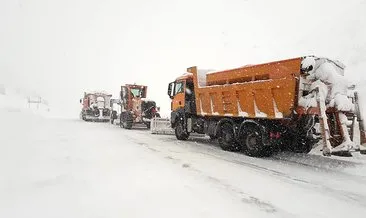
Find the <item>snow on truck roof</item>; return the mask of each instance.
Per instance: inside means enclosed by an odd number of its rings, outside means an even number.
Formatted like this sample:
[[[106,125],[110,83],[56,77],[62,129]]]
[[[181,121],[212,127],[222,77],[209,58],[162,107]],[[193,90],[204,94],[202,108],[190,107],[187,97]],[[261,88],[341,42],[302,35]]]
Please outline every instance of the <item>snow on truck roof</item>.
[[[107,96],[111,96],[113,95],[105,91],[101,90],[102,91],[95,90],[93,91],[86,91],[85,94],[88,95],[100,95]]]
[[[239,67],[231,68],[229,69],[219,70],[207,72],[207,74],[210,74],[223,72],[235,70],[244,68],[248,68],[261,66],[266,65],[271,65],[276,63],[285,62],[289,62],[300,58],[302,57],[298,57],[294,58],[288,59],[274,61],[262,63],[256,64],[247,64],[243,66]]]

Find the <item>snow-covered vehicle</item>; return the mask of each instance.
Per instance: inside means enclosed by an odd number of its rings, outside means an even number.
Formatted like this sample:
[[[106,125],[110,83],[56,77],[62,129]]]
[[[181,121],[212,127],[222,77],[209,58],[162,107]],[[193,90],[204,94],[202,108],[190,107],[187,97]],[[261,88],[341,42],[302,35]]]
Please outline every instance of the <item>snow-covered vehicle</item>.
[[[186,140],[192,132],[209,135],[213,139],[218,139],[221,148],[225,150],[240,150],[251,156],[267,156],[279,149],[286,149],[297,152],[308,153],[321,138],[326,130],[322,126],[320,134],[315,129],[317,123],[323,124],[324,116],[334,117],[329,119],[330,135],[331,141],[328,147],[336,148],[346,137],[340,124],[338,114],[334,113],[337,109],[327,111],[326,115],[320,112],[318,104],[308,107],[299,104],[303,98],[314,91],[307,85],[307,81],[303,66],[304,57],[291,59],[256,65],[250,65],[238,68],[221,71],[199,70],[195,67],[187,68],[188,73],[179,77],[173,82],[169,84],[168,95],[172,99],[171,108],[171,125],[178,140]],[[354,113],[348,112],[351,118],[355,117]],[[362,137],[364,130],[360,128]],[[315,69],[315,65],[308,68]]]
[[[157,117],[161,117],[158,110],[160,109],[156,106],[156,102],[151,100],[146,99],[147,91],[147,86],[127,84],[123,86],[122,85],[120,94],[121,104],[120,127],[127,129],[131,129],[134,125],[138,124],[142,124],[149,128],[150,128],[150,123],[152,118]]]
[[[108,122],[110,119],[111,108],[110,107],[110,100],[112,96],[113,95],[103,92],[94,91],[92,92],[84,92],[84,96],[81,100],[80,98],[80,102],[82,105],[82,109],[80,113],[80,118],[85,121],[97,121]]]

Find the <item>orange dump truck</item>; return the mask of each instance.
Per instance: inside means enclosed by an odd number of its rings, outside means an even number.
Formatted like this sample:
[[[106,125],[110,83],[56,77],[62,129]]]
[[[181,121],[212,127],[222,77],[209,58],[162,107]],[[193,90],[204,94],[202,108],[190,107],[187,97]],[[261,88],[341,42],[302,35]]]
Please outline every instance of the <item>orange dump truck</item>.
[[[178,140],[187,140],[191,132],[205,134],[214,139],[218,139],[221,148],[225,150],[240,150],[251,156],[266,156],[272,154],[275,148],[284,147],[299,152],[309,152],[318,140],[313,134],[314,130],[315,116],[299,110],[298,103],[299,97],[306,93],[300,74],[301,58],[286,60],[256,65],[251,65],[223,71],[209,72],[201,71],[194,67],[188,68],[187,73],[179,77],[173,82],[169,84],[168,94],[172,100],[171,105],[171,124]]]

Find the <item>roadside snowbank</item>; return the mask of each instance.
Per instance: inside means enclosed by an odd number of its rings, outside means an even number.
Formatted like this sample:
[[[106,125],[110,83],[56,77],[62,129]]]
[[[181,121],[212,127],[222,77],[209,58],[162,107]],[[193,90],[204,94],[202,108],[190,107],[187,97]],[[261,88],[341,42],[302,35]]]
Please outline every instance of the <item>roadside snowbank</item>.
[[[31,113],[43,116],[48,116],[50,115],[50,111],[49,106],[45,105],[44,103],[36,104],[33,103],[29,105],[28,98],[34,98],[34,96],[25,94],[20,92],[19,89],[12,88],[2,85],[1,87],[0,98],[0,109],[2,113],[7,112],[20,112]]]

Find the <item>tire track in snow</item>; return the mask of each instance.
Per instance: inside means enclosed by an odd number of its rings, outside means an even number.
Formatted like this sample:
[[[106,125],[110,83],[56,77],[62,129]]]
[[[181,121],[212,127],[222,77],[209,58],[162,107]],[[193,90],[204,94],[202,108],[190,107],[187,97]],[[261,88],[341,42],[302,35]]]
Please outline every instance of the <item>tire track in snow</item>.
[[[177,145],[185,148],[189,147],[190,151],[218,159],[235,164],[247,167],[261,173],[270,174],[282,180],[283,181],[297,185],[300,185],[305,188],[313,190],[316,189],[320,192],[324,192],[329,194],[339,199],[350,200],[354,203],[366,208],[366,196],[343,190],[333,188],[320,183],[316,183],[272,169],[253,163],[248,162],[243,160],[243,158],[248,159],[246,158],[254,159],[251,157],[246,156],[243,154],[223,151],[213,142],[209,143],[209,140],[202,138],[194,138],[190,140],[184,142],[178,141],[174,138],[167,137],[161,140],[157,139],[159,141],[163,141],[168,143],[172,142]],[[331,172],[335,172],[338,174],[343,174],[350,176],[345,173],[333,169],[323,168],[319,166],[313,166],[309,164],[304,164],[293,161],[289,161],[272,157],[273,158],[261,159],[264,161],[269,160],[274,161],[278,163],[291,163],[300,167],[305,167],[309,169],[311,168],[323,173],[328,174]],[[197,148],[204,148],[206,151],[198,151]],[[239,154],[241,157],[233,157],[232,153],[233,154]],[[155,145],[153,149],[157,150],[161,147]],[[134,139],[129,136],[135,143],[140,143],[135,139]],[[329,160],[335,162],[339,162],[339,160]],[[212,144],[215,146],[209,146],[206,144]],[[149,136],[143,134],[144,138]],[[343,161],[347,163],[353,164],[351,162]],[[143,140],[143,137],[139,137],[139,139]],[[151,139],[155,139],[155,137],[149,137]],[[147,147],[151,147],[151,145],[146,145]],[[360,183],[364,182],[361,179]],[[158,151],[163,152],[162,149]]]
[[[270,214],[276,213],[282,217],[294,217],[294,216],[268,202],[262,200],[256,197],[250,195],[242,191],[238,188],[226,183],[219,179],[212,176],[207,175],[202,171],[194,167],[190,164],[178,158],[173,157],[172,155],[168,155],[163,158],[170,161],[174,164],[180,164],[181,167],[197,174],[202,177],[209,182],[214,184],[233,194],[238,197],[238,198],[242,203],[256,206],[260,210]],[[164,152],[151,147],[149,144],[140,141],[136,138],[126,135],[126,139],[136,144],[141,145],[152,151],[157,152]]]
[[[287,183],[303,188],[312,192],[324,193],[324,196],[330,197],[339,201],[350,201],[350,203],[362,206],[364,209],[366,205],[366,197],[365,193],[361,193],[344,190],[341,188],[328,187],[326,178],[328,175],[331,181],[334,175],[336,179],[341,179],[341,185],[343,185],[345,179],[350,176],[359,184],[366,184],[362,177],[358,176],[354,176],[340,170],[339,169],[343,167],[351,167],[355,164],[347,161],[333,160],[329,160],[329,162],[338,163],[338,167],[330,168],[298,162],[289,159],[285,159],[276,157],[259,159],[246,156],[240,153],[226,152],[221,150],[218,145],[204,138],[193,138],[184,142],[176,140],[174,136],[149,135],[149,132],[138,130],[129,130],[127,135],[127,131],[123,131],[123,137],[127,137],[134,142],[144,146],[150,150],[149,147],[162,154],[162,157],[176,164],[180,164],[181,168],[193,171],[204,177],[209,181],[222,187],[234,193],[240,198],[241,190],[229,184],[226,184],[216,177],[208,175],[197,169],[190,163],[184,162],[184,155],[191,153],[195,153],[209,157],[213,160],[217,159],[237,165],[245,166],[246,169],[251,169],[264,175],[272,175],[272,178],[276,178]],[[258,202],[268,203],[255,197],[244,194],[244,198],[243,203],[251,202],[253,204],[264,205]],[[311,176],[310,181],[306,175],[309,171],[314,172],[315,176]],[[273,206],[277,213],[282,212],[284,216],[288,213]],[[298,169],[301,173],[293,173],[288,169]],[[175,156],[183,157],[181,160]],[[303,174],[305,171],[305,177]]]

